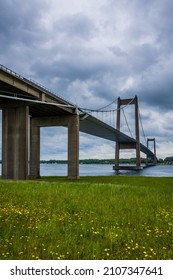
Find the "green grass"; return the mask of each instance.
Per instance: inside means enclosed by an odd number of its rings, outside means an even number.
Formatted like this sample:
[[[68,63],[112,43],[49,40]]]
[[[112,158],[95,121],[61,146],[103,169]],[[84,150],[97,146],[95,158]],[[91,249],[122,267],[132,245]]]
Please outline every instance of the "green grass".
[[[109,259],[173,259],[173,178],[136,177],[120,176],[113,176],[111,177],[83,177],[78,181],[70,181],[65,178],[49,177],[44,177],[40,180],[28,181],[6,181],[0,180],[0,259],[48,259],[52,260],[61,259],[83,260],[88,259],[92,260]]]

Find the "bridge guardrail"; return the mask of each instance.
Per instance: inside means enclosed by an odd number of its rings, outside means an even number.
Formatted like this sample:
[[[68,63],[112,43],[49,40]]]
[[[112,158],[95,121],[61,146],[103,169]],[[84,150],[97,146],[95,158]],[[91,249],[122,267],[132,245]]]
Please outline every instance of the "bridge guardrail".
[[[50,90],[44,86],[35,81],[31,79],[28,79],[19,74],[12,70],[1,64],[0,65],[0,69],[1,69],[6,72],[24,81],[33,86],[34,86],[39,89],[46,93],[47,93],[53,97],[57,98],[57,97],[62,100],[62,101],[67,103],[75,107],[75,105],[70,102],[63,97]]]

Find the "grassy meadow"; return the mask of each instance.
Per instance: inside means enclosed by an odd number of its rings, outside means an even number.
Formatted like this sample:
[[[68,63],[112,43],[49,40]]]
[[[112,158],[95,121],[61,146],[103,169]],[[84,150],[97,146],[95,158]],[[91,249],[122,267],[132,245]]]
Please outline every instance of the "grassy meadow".
[[[18,181],[6,181],[0,180],[0,259],[33,260],[41,259],[46,260],[59,260],[63,259],[74,260],[89,260],[112,259],[126,260],[135,259],[148,260],[152,259],[157,260],[173,259],[173,178],[136,177],[120,176],[114,176],[110,177],[83,177],[78,181],[71,181],[63,177],[44,177],[38,180]]]

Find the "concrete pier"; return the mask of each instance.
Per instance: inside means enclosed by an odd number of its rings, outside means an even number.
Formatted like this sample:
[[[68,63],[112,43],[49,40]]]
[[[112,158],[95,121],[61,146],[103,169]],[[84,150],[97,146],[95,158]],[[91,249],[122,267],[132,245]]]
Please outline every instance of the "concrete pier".
[[[68,126],[68,178],[71,179],[79,179],[79,117],[78,115],[74,115],[73,117],[69,119]]]
[[[33,118],[31,118],[30,121],[30,151],[29,168],[29,176],[31,179],[35,178],[39,178],[40,176],[40,127],[35,123]]]
[[[16,179],[14,180],[22,179],[24,180],[28,178],[28,117],[29,111],[27,106],[23,106],[19,107],[12,108],[8,107],[2,110],[2,178],[5,179]]]

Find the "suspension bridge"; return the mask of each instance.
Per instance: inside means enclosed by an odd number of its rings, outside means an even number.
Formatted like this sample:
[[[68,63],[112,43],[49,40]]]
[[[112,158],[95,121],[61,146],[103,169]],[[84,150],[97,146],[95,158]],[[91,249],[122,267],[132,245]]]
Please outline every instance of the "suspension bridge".
[[[140,152],[146,154],[149,164],[156,164],[155,138],[150,138],[146,139],[138,106],[138,99],[136,95],[134,98],[124,99],[118,98],[112,102],[105,106],[97,109],[92,109],[79,107],[41,85],[20,75],[4,66],[0,64],[0,108],[2,111],[2,179],[17,179],[38,178],[40,175],[40,127],[63,126],[68,128],[68,177],[72,179],[79,179],[79,131],[106,139],[116,143],[115,154],[115,170],[124,169],[131,169],[138,170],[142,169]],[[136,162],[135,166],[122,166],[119,164],[120,158],[120,149],[134,149],[136,152]],[[135,121],[132,130],[127,119],[129,120],[131,115],[126,116],[125,110],[132,107],[134,108],[134,117]],[[140,129],[141,127],[145,143],[141,143],[140,138]],[[149,142],[154,142],[154,152],[149,149]]]

